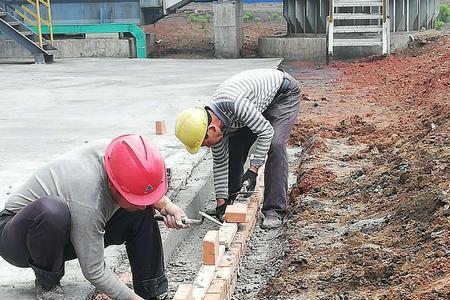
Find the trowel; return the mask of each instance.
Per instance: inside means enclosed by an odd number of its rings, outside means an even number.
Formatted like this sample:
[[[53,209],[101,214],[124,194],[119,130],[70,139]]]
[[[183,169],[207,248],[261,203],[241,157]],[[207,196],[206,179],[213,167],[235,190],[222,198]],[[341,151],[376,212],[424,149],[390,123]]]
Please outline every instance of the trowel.
[[[194,219],[186,218],[182,219],[182,223],[186,225],[200,225],[204,223],[205,218],[211,221],[217,225],[221,226],[224,224],[222,223],[210,216],[205,213],[206,212],[199,211],[199,214],[203,217],[200,219]],[[154,217],[156,221],[164,221],[164,216],[159,214],[158,214],[154,216]]]
[[[206,219],[205,218],[220,226],[221,226],[224,224],[219,221],[215,219],[206,213],[201,211],[199,211],[199,213],[202,217],[202,220]]]

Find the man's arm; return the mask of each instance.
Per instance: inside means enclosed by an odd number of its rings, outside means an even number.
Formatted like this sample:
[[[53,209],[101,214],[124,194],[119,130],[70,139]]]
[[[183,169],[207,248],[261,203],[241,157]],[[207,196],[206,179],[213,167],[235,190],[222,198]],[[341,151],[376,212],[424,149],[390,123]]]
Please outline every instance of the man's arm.
[[[250,169],[256,173],[257,173],[259,167],[264,164],[266,156],[269,150],[274,134],[274,129],[268,120],[258,110],[255,105],[246,98],[236,100],[235,106],[235,110],[234,112],[240,121],[246,125],[251,131],[257,135],[256,147],[252,157],[250,159]]]
[[[222,140],[211,148],[213,157],[213,178],[215,190],[216,199],[221,202],[224,199],[228,199],[228,169],[229,163],[228,141],[228,137],[224,136]]]
[[[137,295],[122,282],[118,278],[106,265],[104,259],[104,228],[106,221],[99,212],[88,207],[85,207],[79,203],[71,202],[71,240],[78,258],[83,274],[89,282],[91,282],[97,289],[115,299],[140,299]]]

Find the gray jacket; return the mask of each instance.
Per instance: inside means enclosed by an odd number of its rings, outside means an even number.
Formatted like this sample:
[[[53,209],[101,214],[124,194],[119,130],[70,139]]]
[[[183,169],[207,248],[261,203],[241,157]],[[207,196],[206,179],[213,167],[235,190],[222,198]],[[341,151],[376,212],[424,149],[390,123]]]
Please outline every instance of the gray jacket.
[[[28,204],[35,200],[48,195],[58,196],[61,200],[67,203],[71,218],[71,227],[70,238],[75,250],[84,276],[102,292],[106,292],[115,299],[132,299],[134,292],[118,279],[116,275],[106,266],[104,259],[104,229],[107,222],[119,207],[112,199],[108,189],[107,180],[103,159],[106,148],[110,141],[95,142],[68,153],[41,168],[35,173],[7,199],[5,209],[17,213]]]

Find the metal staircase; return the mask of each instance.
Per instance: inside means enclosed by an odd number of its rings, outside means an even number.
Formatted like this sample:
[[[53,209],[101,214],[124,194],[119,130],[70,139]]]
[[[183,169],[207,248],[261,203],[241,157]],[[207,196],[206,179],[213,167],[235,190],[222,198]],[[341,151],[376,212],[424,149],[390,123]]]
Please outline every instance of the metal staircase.
[[[34,57],[36,63],[44,63],[53,61],[53,53],[56,49],[53,45],[53,37],[51,19],[51,10],[49,0],[32,0],[22,1],[0,0],[0,31],[29,51]],[[50,40],[45,40],[42,35],[42,26],[47,26],[50,31]],[[42,9],[46,14],[46,18],[43,17]]]
[[[335,47],[352,47],[375,46],[380,46],[383,55],[389,54],[390,50],[390,30],[389,17],[387,12],[389,4],[387,0],[330,0],[327,32],[327,64],[329,59],[333,54]]]

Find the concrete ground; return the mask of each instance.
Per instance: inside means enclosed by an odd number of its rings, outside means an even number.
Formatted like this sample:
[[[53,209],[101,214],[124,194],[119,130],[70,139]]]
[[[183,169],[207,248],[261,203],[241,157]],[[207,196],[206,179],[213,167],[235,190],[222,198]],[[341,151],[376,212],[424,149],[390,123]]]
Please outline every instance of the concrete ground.
[[[229,76],[246,69],[278,66],[280,59],[200,60],[164,60],[98,59],[65,59],[47,65],[1,62],[0,103],[0,145],[0,209],[3,209],[7,196],[16,188],[38,167],[61,154],[90,141],[126,133],[140,133],[150,135],[159,146],[174,174],[170,196],[191,214],[199,207],[187,202],[188,198],[194,203],[211,196],[210,183],[210,164],[208,153],[202,151],[195,156],[189,156],[173,135],[175,119],[178,112],[185,108],[204,104],[217,85]],[[31,270],[16,268],[0,260],[0,299],[33,299],[34,276]],[[86,299],[93,289],[83,277],[76,261],[66,263],[66,275],[61,282],[69,299]],[[166,251],[171,252],[184,237],[182,233],[165,230],[162,234]],[[109,247],[107,253],[107,263],[114,269],[124,261],[124,252],[122,247]],[[154,136],[154,124],[156,120],[165,120],[169,134],[162,136]]]

